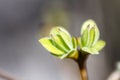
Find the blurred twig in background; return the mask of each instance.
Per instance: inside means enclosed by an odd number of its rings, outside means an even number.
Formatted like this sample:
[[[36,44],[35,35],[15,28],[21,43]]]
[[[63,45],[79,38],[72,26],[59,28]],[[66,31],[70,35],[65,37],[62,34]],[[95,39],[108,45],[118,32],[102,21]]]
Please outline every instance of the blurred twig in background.
[[[0,70],[0,79],[11,80],[22,80],[20,79],[19,79],[16,77],[3,70]]]

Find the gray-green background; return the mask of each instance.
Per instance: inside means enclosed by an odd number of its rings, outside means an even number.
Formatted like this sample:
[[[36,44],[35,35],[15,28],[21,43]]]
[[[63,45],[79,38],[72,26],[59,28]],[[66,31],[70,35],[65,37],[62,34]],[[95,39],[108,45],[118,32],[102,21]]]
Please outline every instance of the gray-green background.
[[[88,60],[88,71],[90,80],[106,80],[109,75],[114,68],[114,65],[116,61],[120,60],[120,33],[119,29],[120,25],[120,1],[118,0],[0,0],[0,69],[1,69],[5,70],[14,75],[22,78],[25,80],[79,80],[79,71],[77,65],[74,61],[68,59],[64,60],[60,60],[52,56],[38,43],[38,39],[43,36],[46,32],[50,30],[49,26],[54,25],[62,25],[66,27],[70,32],[72,34],[76,36],[79,36],[80,27],[84,21],[90,18],[94,19],[98,25],[101,33],[101,38],[107,41],[107,45],[104,50],[100,51],[100,55],[94,56],[90,56]],[[53,16],[58,15],[55,17]]]

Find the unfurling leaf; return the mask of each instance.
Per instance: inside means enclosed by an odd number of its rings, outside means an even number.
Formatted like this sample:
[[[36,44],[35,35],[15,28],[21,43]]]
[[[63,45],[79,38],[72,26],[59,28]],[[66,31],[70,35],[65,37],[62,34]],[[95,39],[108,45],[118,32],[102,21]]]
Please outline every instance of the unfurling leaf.
[[[104,48],[105,44],[106,45],[105,41],[101,40],[100,40],[92,47],[94,48],[98,51],[99,51]]]
[[[49,51],[54,54],[60,55],[64,54],[64,52],[60,50],[56,47],[54,46],[51,39],[47,37],[45,38],[43,38],[38,41],[44,46],[42,47],[44,47]]]
[[[88,46],[91,47],[92,47],[95,37],[95,28],[93,26],[90,30],[89,35],[90,33],[89,40]]]
[[[61,59],[66,58],[70,58],[77,59],[78,57],[77,45],[77,41],[76,38],[69,36],[71,35],[67,32],[68,31],[61,27],[56,27],[52,29],[50,33],[50,37],[46,38],[43,38],[38,41],[52,54],[57,57]]]
[[[99,51],[105,46],[105,42],[103,41],[98,41],[100,34],[99,30],[95,22],[96,21],[94,21],[90,19],[90,20],[85,21],[82,26],[81,29],[81,38],[78,39],[79,45],[82,51],[84,51],[91,54],[98,54]]]
[[[92,54],[99,54],[99,52],[94,48],[83,47],[82,50],[87,53]]]
[[[81,37],[81,41],[83,42],[81,42],[83,46],[87,46],[89,41],[89,28],[86,28],[82,34]]]
[[[89,29],[93,27],[95,30],[95,36],[94,40],[93,45],[96,43],[99,38],[100,33],[98,28],[97,25],[94,20],[90,19],[86,21],[85,21],[82,26],[81,31],[81,36],[85,30],[89,27]]]

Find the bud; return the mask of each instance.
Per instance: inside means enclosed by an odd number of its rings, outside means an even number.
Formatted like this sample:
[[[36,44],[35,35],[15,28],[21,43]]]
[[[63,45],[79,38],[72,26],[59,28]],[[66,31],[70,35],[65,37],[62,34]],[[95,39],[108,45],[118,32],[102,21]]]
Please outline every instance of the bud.
[[[67,31],[68,30],[63,29],[65,28],[59,27],[55,27],[51,30],[50,35],[51,36],[43,38],[38,41],[43,45],[44,49],[45,48],[52,54],[61,59],[66,58],[70,58],[77,59],[78,58],[77,43],[76,38],[72,37],[71,36]]]
[[[78,39],[78,40],[81,50],[87,52],[85,53],[94,54],[98,54],[101,49],[103,49],[104,45],[105,47],[105,42],[102,40],[98,40],[100,35],[99,29],[98,28],[96,24],[93,20],[88,20],[84,22],[81,29],[81,38]]]

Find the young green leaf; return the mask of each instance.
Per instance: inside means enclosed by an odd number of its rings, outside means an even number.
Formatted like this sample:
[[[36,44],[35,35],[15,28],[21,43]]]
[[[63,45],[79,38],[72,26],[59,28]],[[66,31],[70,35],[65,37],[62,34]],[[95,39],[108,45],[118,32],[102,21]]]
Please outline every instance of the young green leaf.
[[[67,30],[60,26],[59,26],[52,28],[52,29],[50,33],[51,34],[55,35],[59,35],[60,33],[58,32],[62,31],[69,36],[71,35],[67,32]]]
[[[82,50],[90,54],[99,54],[99,52],[94,48],[83,47]]]
[[[101,40],[100,40],[92,47],[94,48],[98,51],[99,51],[104,48],[105,44],[106,45],[105,41]]]
[[[87,46],[89,41],[89,28],[87,27],[84,31],[81,36],[81,42],[83,46]]]
[[[67,32],[68,31],[61,27],[56,27],[51,30],[50,34],[52,34],[52,35],[60,35],[60,37],[61,37],[64,43],[64,45],[68,45],[66,46],[67,48],[72,49],[72,40],[70,34]],[[67,46],[68,46],[68,47]]]
[[[79,54],[77,50],[75,50],[69,54],[68,57],[74,59],[78,59]]]
[[[81,40],[81,38],[79,36],[77,39],[77,43],[80,47],[81,49],[83,46]]]
[[[83,34],[83,33],[89,25],[90,28],[94,27],[95,29],[95,36],[93,44],[94,46],[97,41],[98,41],[100,33],[98,28],[97,25],[94,20],[90,19],[86,21],[85,21],[82,26],[81,30],[81,34]]]
[[[55,47],[52,43],[52,40],[50,38],[46,37],[47,38],[43,38],[38,41],[42,44],[43,48],[44,47],[49,51],[54,54],[60,55],[64,54],[64,52]]]
[[[88,47],[92,47],[93,41],[94,43],[95,35],[95,28],[93,26],[90,30],[89,34],[90,34],[89,36],[89,40]]]
[[[74,52],[74,50],[70,50],[70,51],[63,55],[58,58],[63,59],[67,57],[68,57],[68,55]]]
[[[61,27],[55,27],[51,29],[50,34],[51,36],[51,34],[54,35],[58,35],[59,33],[59,28]]]
[[[72,37],[73,48],[77,48],[77,45],[78,47],[77,41],[75,37]]]
[[[59,32],[61,36],[64,41],[68,46],[70,49],[73,49],[72,40],[71,36],[66,33],[68,32],[63,29],[59,29],[61,30]]]
[[[67,44],[66,46],[60,35],[51,35],[51,39],[57,44],[66,52],[68,52],[69,48],[68,50]]]

